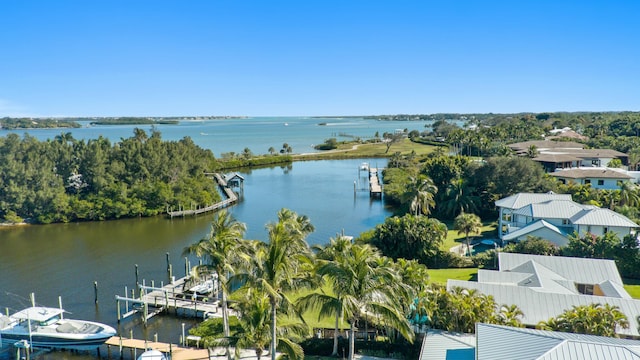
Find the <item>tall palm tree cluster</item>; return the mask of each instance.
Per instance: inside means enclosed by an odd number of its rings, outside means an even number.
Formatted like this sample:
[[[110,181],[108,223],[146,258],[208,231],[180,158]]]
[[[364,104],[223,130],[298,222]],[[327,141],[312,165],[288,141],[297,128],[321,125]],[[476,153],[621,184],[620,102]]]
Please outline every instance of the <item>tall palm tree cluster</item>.
[[[475,333],[475,324],[479,322],[522,327],[521,319],[523,315],[522,311],[515,305],[497,304],[492,296],[482,294],[475,289],[455,288],[448,292],[445,286],[435,285],[429,285],[414,302],[411,308],[411,318],[426,318],[430,327],[451,331],[469,333]]]
[[[277,215],[277,221],[267,224],[268,240],[264,242],[243,239],[246,227],[224,210],[215,215],[208,236],[185,249],[185,254],[192,254],[202,258],[202,264],[194,268],[195,277],[213,273],[218,274],[224,338],[209,341],[210,344],[227,345],[227,356],[231,358],[230,346],[235,346],[237,356],[240,349],[254,349],[258,360],[266,349],[274,360],[278,351],[293,359],[301,359],[305,356],[298,342],[311,334],[301,315],[306,310],[315,309],[321,317],[335,317],[334,350],[337,355],[338,325],[342,319],[349,325],[349,359],[353,359],[356,333],[363,320],[376,324],[383,324],[412,343],[414,335],[406,315],[406,306],[416,295],[415,290],[427,283],[426,268],[416,262],[404,261],[396,263],[380,254],[378,250],[370,245],[354,243],[341,235],[331,240],[328,245],[311,249],[305,239],[314,229],[308,218],[283,208]],[[240,331],[230,334],[228,315],[230,308],[237,314]],[[307,295],[294,299],[293,295],[300,294],[303,289]],[[233,302],[228,301],[232,293]]]
[[[617,328],[629,328],[629,322],[626,316],[622,313],[618,307],[607,304],[589,304],[591,305],[575,306],[571,309],[566,311],[555,318],[540,322],[537,326],[539,329],[557,331],[613,337],[617,336],[616,332]]]

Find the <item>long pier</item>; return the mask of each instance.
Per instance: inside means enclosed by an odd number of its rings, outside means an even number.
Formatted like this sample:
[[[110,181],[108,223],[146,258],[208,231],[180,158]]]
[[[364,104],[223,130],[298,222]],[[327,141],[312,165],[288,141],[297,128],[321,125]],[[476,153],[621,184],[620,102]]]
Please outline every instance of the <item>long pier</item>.
[[[192,216],[209,212],[224,208],[233,204],[237,202],[238,198],[234,191],[230,188],[220,174],[216,173],[209,173],[215,180],[227,199],[223,200],[219,202],[206,207],[194,209],[174,211],[167,211],[167,214],[172,218],[178,216]]]
[[[172,312],[176,315],[199,317],[205,318],[210,317],[222,317],[222,314],[218,307],[219,303],[216,297],[211,298],[201,295],[195,295],[185,294],[184,289],[185,282],[188,281],[188,277],[184,277],[161,287],[147,286],[143,284],[139,286],[139,297],[134,296],[130,297],[116,295],[117,311],[117,318],[118,322],[137,313],[141,313],[144,325],[146,326],[148,320],[158,314],[165,312]],[[213,287],[217,289],[217,279]]]
[[[382,195],[382,186],[378,176],[378,169],[376,168],[371,168],[370,166],[369,171],[369,188],[370,196],[373,197],[381,197]]]

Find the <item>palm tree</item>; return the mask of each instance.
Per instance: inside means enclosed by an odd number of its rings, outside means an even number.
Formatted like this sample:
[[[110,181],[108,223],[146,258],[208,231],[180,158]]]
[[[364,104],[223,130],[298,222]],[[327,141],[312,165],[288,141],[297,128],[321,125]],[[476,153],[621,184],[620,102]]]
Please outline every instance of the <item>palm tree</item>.
[[[398,330],[408,341],[413,341],[413,333],[407,320],[400,310],[399,300],[407,297],[402,293],[401,280],[392,267],[386,266],[379,266],[381,256],[378,250],[367,244],[354,244],[344,253],[333,261],[325,260],[318,260],[317,274],[327,278],[331,283],[334,295],[332,299],[320,296],[306,296],[299,301],[307,307],[321,307],[322,311],[333,312],[337,311],[349,322],[349,360],[354,359],[356,324],[360,316],[367,314],[378,316],[384,323]]]
[[[409,191],[407,194],[411,200],[410,205],[410,211],[415,215],[423,214],[426,215],[430,214],[431,209],[435,207],[435,195],[438,190],[433,181],[430,177],[418,177],[416,178],[410,178],[410,183],[408,186]]]
[[[441,206],[443,214],[452,218],[463,212],[472,212],[477,211],[480,198],[473,194],[473,187],[472,189],[462,177],[451,181],[446,190],[446,200],[442,202],[439,206]]]
[[[617,306],[597,304],[588,304],[590,305],[575,306],[571,309],[564,312],[555,318],[551,318],[547,321],[540,322],[537,326],[539,329],[577,333],[612,337],[616,336],[617,327],[625,329],[629,327],[629,322],[625,314],[621,312]]]
[[[55,141],[56,141],[62,144],[66,144],[70,142],[72,143],[76,141],[75,140],[71,132],[61,132],[61,134],[57,135],[54,137]]]
[[[458,230],[458,234],[465,234],[468,255],[471,256],[471,251],[469,235],[472,234],[480,234],[482,226],[482,223],[478,215],[462,213],[454,219],[454,229]]]
[[[226,342],[235,346],[235,357],[239,360],[241,350],[247,348],[254,349],[257,359],[260,360],[264,350],[269,347],[271,340],[270,322],[271,306],[270,300],[268,295],[261,292],[248,289],[245,294],[244,298],[239,301],[234,305],[234,309],[241,315],[238,318],[239,331],[232,336],[227,338]],[[285,336],[290,332],[295,332],[296,335],[300,336],[307,333],[307,328],[296,324],[291,324],[284,327],[284,331],[279,331],[278,343],[282,352],[286,353],[289,359],[304,359],[304,354],[300,345],[295,343]]]
[[[265,244],[261,242],[257,243],[257,250],[253,257],[250,271],[235,278],[264,293],[268,296],[271,309],[271,340],[270,351],[272,360],[275,360],[277,345],[282,344],[277,337],[277,309],[286,313],[293,310],[293,304],[287,295],[290,291],[310,286],[313,282],[309,276],[311,268],[311,253],[305,239],[308,233],[312,231],[313,227],[306,216],[298,216],[294,211],[283,209],[278,212],[278,221],[267,225],[269,242]]]
[[[496,323],[503,325],[515,327],[522,327],[521,317],[525,315],[520,308],[516,305],[505,305],[507,304],[501,306],[498,314],[497,315]]]
[[[619,205],[623,206],[626,205],[632,207],[637,207],[640,203],[640,196],[637,185],[627,181],[621,183],[620,190],[620,194],[619,199],[620,197]]]
[[[320,304],[319,319],[325,317],[334,316],[335,320],[332,356],[338,356],[338,341],[342,311],[341,310],[341,303],[340,298],[332,294],[320,293],[313,293],[298,299],[297,304],[303,308],[308,307],[312,307],[316,304]],[[335,261],[345,256],[350,250],[353,243],[349,238],[342,236],[338,236],[335,238],[330,238],[329,244],[324,247],[315,245],[314,249],[317,250],[316,259],[331,261]]]
[[[242,259],[243,250],[242,239],[246,230],[246,225],[237,221],[225,210],[221,210],[213,219],[211,225],[211,229],[208,236],[193,244],[184,249],[184,254],[194,254],[204,260],[202,265],[195,267],[195,275],[214,272],[218,277],[219,284],[221,295],[221,305],[223,317],[223,329],[225,337],[229,337],[229,324],[227,304],[227,295],[229,291],[229,280],[227,275],[233,273],[236,269],[236,265],[247,261]],[[230,353],[227,348],[227,353],[230,358]]]

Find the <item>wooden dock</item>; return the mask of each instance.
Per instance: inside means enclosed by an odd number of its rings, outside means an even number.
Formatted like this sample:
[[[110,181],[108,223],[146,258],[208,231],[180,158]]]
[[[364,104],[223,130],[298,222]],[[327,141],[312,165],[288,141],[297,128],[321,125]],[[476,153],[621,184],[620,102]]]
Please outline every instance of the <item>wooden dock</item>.
[[[210,359],[211,356],[217,356],[219,351],[215,353],[208,349],[204,349],[185,347],[175,344],[159,342],[151,342],[144,340],[114,336],[106,341],[105,344],[107,345],[108,357],[111,357],[111,347],[114,346],[118,348],[120,358],[123,358],[124,353],[127,349],[131,354],[131,358],[135,359],[145,351],[150,349],[157,350],[167,355],[167,359],[178,360],[189,360]]]
[[[219,187],[227,198],[217,203],[213,204],[209,206],[186,210],[172,211],[167,211],[167,213],[171,218],[179,216],[193,216],[213,211],[224,208],[228,206],[232,205],[238,201],[238,198],[234,191],[230,188],[220,174],[216,173],[209,173],[217,183]]]
[[[382,195],[382,186],[378,176],[378,169],[376,168],[371,168],[370,166],[369,171],[369,188],[370,196],[373,197],[381,197]]]
[[[151,286],[139,285],[139,297],[134,297],[120,296],[116,295],[117,309],[117,316],[118,322],[132,315],[140,313],[145,325],[149,319],[158,314],[172,312],[176,315],[206,318],[213,317],[222,317],[221,309],[219,309],[219,303],[216,297],[193,296],[184,293],[184,285],[188,278],[184,277],[164,286],[158,288]]]

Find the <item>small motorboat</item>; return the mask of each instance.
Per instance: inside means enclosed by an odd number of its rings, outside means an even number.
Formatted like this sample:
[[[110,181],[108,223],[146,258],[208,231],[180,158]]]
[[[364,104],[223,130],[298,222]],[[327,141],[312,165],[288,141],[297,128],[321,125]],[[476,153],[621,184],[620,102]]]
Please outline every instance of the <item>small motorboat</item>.
[[[59,308],[39,307],[30,307],[9,316],[0,315],[0,338],[3,345],[12,345],[24,340],[33,348],[46,348],[80,350],[91,350],[97,348],[116,333],[115,329],[107,325],[95,322],[81,320],[65,319],[63,315],[65,311]]]
[[[167,359],[165,355],[161,352],[159,350],[149,349],[148,349],[139,356],[138,356],[137,360],[165,360]]]

